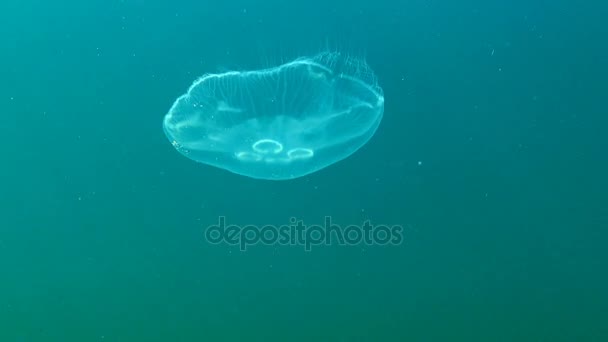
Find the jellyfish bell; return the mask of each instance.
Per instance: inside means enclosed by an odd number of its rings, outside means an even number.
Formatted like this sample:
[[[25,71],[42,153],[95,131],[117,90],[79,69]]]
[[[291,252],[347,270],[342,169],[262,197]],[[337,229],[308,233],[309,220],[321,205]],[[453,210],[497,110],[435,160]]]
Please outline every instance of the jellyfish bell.
[[[234,71],[205,75],[194,82],[187,92],[176,100],[164,119],[163,125],[166,136],[180,153],[193,160],[230,171],[237,174],[257,179],[280,180],[297,178],[318,171],[351,155],[369,141],[376,131],[383,117],[384,98],[373,72],[365,62],[339,53],[324,53],[311,57],[302,57],[287,63],[266,69],[246,71]]]

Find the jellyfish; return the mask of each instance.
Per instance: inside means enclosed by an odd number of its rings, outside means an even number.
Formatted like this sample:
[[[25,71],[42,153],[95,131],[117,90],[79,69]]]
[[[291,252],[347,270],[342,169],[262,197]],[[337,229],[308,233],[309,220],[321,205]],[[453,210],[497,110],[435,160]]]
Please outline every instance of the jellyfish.
[[[301,57],[281,65],[259,70],[235,71],[205,75],[196,80],[185,94],[176,99],[163,121],[164,132],[175,149],[192,160],[255,179],[284,180],[299,178],[321,170],[350,156],[367,143],[375,133],[382,119],[384,110],[384,96],[374,73],[363,60],[335,52],[326,52],[310,57]]]

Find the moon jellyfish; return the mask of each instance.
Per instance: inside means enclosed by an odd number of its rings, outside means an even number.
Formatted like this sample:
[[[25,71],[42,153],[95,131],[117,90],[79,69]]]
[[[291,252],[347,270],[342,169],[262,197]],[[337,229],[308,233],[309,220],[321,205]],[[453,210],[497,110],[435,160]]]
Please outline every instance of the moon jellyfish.
[[[177,98],[164,119],[163,125],[165,134],[176,149],[190,159],[241,175],[257,179],[282,180],[298,178],[320,170],[351,155],[368,142],[376,131],[383,117],[384,105],[383,91],[378,84],[374,73],[364,61],[338,53],[324,53],[311,57],[302,57],[281,65],[266,69],[246,71],[235,71],[204,75],[193,83],[185,94]]]

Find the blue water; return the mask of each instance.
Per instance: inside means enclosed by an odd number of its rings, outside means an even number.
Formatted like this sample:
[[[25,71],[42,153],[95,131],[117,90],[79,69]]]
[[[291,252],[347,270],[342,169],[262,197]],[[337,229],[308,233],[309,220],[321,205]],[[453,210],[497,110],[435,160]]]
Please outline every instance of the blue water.
[[[0,126],[2,133],[0,189],[0,341],[608,341],[608,278],[608,193],[606,145],[607,5],[600,2],[532,1],[273,1],[80,1],[4,0],[0,5]],[[280,182],[254,180],[191,161],[175,152],[162,131],[162,120],[173,102],[194,80],[206,73],[266,67],[332,48],[363,57],[376,74],[385,96],[384,118],[372,140],[349,158],[302,178]],[[322,243],[306,248],[305,243],[253,243],[246,246],[227,239],[218,242],[205,229],[222,221],[246,229],[301,221],[308,225],[322,225],[327,217],[342,227],[361,227],[367,222],[403,237],[388,243]]]

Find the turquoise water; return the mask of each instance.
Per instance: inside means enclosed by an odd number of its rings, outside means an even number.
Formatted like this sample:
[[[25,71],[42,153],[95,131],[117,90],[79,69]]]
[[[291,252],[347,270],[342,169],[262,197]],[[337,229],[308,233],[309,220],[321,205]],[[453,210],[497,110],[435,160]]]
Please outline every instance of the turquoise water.
[[[0,126],[2,133],[0,189],[0,341],[608,341],[608,248],[608,218],[606,138],[607,6],[598,2],[538,1],[399,1],[337,2],[238,1],[210,3],[202,1],[80,1],[4,0],[0,5]],[[385,116],[375,136],[353,156],[309,176],[281,183],[254,180],[190,161],[175,151],[162,132],[162,119],[175,99],[198,77],[206,73],[267,67],[330,48],[362,56],[376,73],[385,95]],[[300,244],[254,244],[243,250],[236,244],[211,241],[205,230],[222,218],[234,225],[285,225],[293,219],[321,225],[327,215],[340,226],[372,224],[402,227],[400,244],[323,244],[308,249]]]

